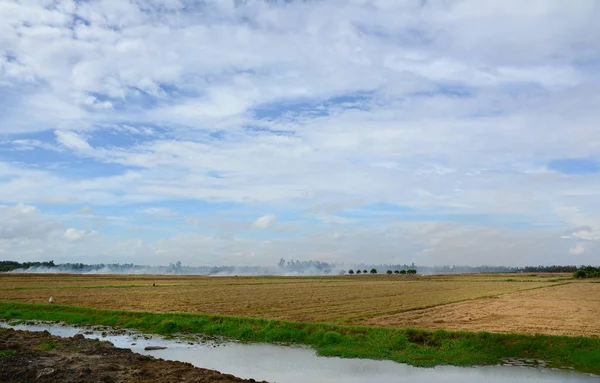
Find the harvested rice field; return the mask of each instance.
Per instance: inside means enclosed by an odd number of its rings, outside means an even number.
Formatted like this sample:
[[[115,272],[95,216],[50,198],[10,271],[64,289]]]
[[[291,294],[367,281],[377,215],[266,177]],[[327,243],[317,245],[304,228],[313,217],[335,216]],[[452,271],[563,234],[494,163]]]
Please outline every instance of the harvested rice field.
[[[404,276],[397,275],[309,277],[231,277],[175,276],[0,274],[0,300],[7,302],[46,303],[51,295],[55,304],[107,309],[159,312],[182,312],[232,315],[296,321],[420,328],[500,332],[600,336],[600,283],[582,282],[569,279],[569,275],[551,274],[503,274]]]
[[[539,333],[553,335],[592,336],[600,336],[600,283],[583,283],[570,283],[558,286],[502,295],[495,298],[468,301],[416,311],[381,316],[367,320],[364,324],[391,327],[415,327],[431,329],[482,331],[508,333]]]

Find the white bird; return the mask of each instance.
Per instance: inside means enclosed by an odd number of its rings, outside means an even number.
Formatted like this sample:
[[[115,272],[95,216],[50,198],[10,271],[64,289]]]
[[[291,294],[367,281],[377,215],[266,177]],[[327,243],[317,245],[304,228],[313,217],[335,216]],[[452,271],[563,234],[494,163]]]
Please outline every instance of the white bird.
[[[52,295],[49,299],[49,303],[52,304],[53,302],[53,300]]]

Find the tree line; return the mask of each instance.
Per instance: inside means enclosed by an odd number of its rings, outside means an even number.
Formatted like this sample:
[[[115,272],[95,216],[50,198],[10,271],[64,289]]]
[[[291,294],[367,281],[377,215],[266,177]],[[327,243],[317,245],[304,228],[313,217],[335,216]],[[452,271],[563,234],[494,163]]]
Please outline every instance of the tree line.
[[[70,263],[56,264],[52,261],[32,262],[21,262],[8,260],[0,261],[0,272],[7,272],[17,270],[24,270],[46,269],[47,271],[80,273],[86,272],[129,273],[177,274],[194,275],[198,274],[221,275],[273,275],[282,273],[299,274],[322,274],[327,275],[335,272],[342,275],[347,274],[377,274],[377,270],[387,270],[385,274],[419,274],[460,273],[491,273],[495,272],[516,273],[533,273],[537,272],[556,273],[572,273],[577,278],[593,278],[600,277],[599,267],[566,265],[511,267],[485,266],[415,266],[414,263],[410,265],[393,265],[355,264],[349,271],[342,270],[343,264],[330,263],[316,260],[302,261],[292,259],[288,261],[282,258],[275,267],[246,266],[242,267],[228,266],[184,266],[179,261],[166,266],[144,266],[131,263],[127,264],[101,264]]]
[[[278,263],[278,268],[287,272],[296,272],[301,273],[311,271],[319,271],[325,274],[329,274],[335,269],[336,265],[328,262],[311,260],[303,261],[291,259],[292,260],[287,261],[284,259],[282,257]]]
[[[412,275],[417,273],[417,270],[413,269],[409,269],[405,270],[404,269],[400,270],[397,269],[393,271],[389,269],[385,273],[389,275],[393,274]],[[368,273],[366,269],[362,270],[358,269],[355,271],[352,269],[348,270],[347,274],[351,275],[355,275],[366,274],[370,273],[371,274],[377,274],[378,272],[376,268],[372,268]],[[343,275],[347,273],[343,269],[339,274]]]
[[[573,273],[574,278],[582,279],[585,278],[600,278],[600,268],[595,267],[591,266],[585,266],[587,267],[583,267]]]
[[[6,272],[15,270],[20,269],[28,269],[34,267],[46,267],[48,268],[55,267],[54,261],[44,262],[25,262],[21,263],[16,261],[0,261],[0,272]]]

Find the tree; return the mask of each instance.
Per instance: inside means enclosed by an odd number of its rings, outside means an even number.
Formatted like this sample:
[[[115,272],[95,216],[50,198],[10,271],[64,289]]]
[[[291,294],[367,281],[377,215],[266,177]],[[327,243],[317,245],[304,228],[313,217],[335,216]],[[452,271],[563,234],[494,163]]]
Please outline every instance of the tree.
[[[399,274],[400,273],[399,270],[395,270],[394,272],[395,274]]]
[[[390,275],[393,274],[392,270],[388,270],[387,269],[386,274]]]
[[[363,270],[363,274],[367,274],[367,270]]]
[[[359,274],[361,274],[361,270],[357,270],[356,272],[357,276]]]
[[[400,273],[401,274],[405,275],[406,273],[407,275],[407,271],[405,270],[401,270]]]
[[[576,278],[600,278],[600,268],[598,268],[591,266],[582,266],[580,269],[575,272],[574,271],[573,277]]]
[[[353,275],[354,273],[354,272],[351,268],[348,272],[348,274]]]
[[[374,268],[372,268],[370,272],[372,274],[377,274],[377,270]]]

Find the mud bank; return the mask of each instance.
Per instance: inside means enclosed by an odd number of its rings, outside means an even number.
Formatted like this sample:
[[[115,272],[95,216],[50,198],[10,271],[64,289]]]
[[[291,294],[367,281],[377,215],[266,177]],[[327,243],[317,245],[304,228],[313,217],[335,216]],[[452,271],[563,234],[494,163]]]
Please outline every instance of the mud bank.
[[[233,382],[256,382],[252,379],[247,380],[213,370],[198,368],[189,363],[168,361],[134,353],[130,350],[115,348],[111,342],[87,339],[82,335],[66,338],[51,335],[47,332],[31,332],[0,328],[0,381],[8,383],[17,382],[38,382],[43,383],[66,382],[101,382],[105,383],[120,382],[218,382],[226,383]]]

